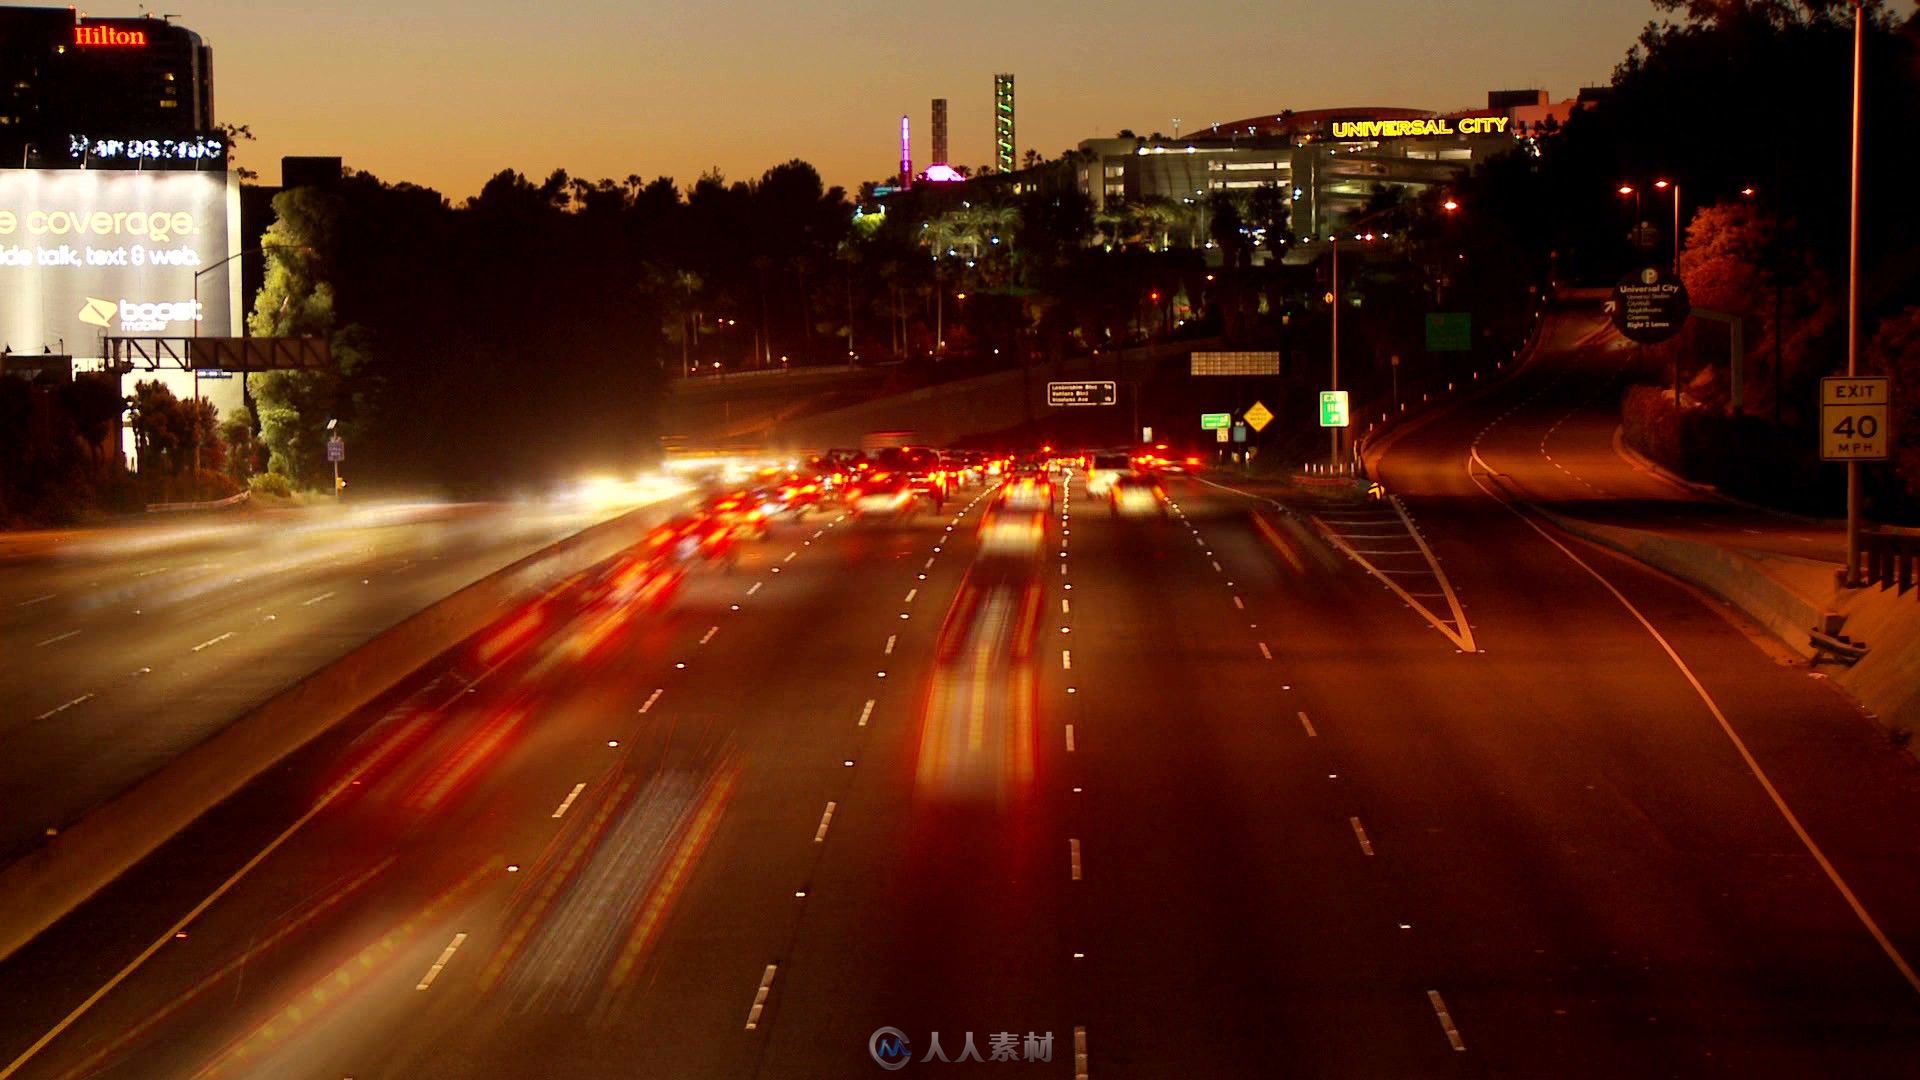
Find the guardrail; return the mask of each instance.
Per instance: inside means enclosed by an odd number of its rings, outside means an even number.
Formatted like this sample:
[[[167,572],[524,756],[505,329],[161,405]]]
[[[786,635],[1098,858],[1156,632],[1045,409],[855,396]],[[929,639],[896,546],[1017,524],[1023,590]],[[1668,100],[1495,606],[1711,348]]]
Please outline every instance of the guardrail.
[[[1914,588],[1920,560],[1920,533],[1908,532],[1872,531],[1861,534],[1862,580],[1867,585],[1877,585],[1883,590],[1893,587],[1900,594]]]
[[[147,504],[144,510],[148,513],[163,513],[223,509],[240,505],[250,498],[250,491],[244,490],[236,494],[222,499],[201,501]]]

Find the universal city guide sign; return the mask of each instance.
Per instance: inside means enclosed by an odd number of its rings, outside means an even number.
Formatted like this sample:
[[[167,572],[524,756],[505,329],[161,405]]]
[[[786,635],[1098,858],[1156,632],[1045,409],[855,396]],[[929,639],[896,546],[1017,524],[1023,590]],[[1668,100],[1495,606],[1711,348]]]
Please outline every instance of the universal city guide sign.
[[[1430,118],[1336,121],[1330,126],[1333,139],[1358,139],[1427,136],[1492,135],[1507,133],[1510,117],[1489,117]]]

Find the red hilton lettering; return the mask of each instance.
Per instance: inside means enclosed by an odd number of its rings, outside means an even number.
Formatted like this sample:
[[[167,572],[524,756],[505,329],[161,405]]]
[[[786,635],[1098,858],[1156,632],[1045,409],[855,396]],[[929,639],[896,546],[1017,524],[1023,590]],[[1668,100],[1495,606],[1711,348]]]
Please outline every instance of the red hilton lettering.
[[[75,44],[81,46],[143,47],[148,43],[145,31],[134,31],[105,26],[75,26]]]

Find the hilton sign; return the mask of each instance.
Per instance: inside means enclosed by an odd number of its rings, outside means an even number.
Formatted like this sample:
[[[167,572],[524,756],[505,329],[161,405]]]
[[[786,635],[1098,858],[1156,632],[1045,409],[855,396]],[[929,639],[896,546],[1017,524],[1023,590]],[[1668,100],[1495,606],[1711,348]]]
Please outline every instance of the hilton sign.
[[[146,31],[121,29],[116,27],[99,25],[93,26],[76,25],[74,33],[75,45],[85,47],[145,47],[148,43]]]

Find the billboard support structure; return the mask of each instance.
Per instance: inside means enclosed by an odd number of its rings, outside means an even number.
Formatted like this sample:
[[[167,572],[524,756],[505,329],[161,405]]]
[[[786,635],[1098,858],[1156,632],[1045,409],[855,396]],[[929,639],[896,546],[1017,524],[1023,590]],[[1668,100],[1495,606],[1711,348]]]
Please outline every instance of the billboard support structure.
[[[102,336],[101,341],[105,370],[122,375],[138,370],[219,371],[249,373],[279,370],[318,370],[332,367],[329,340],[317,337],[259,337],[251,338]]]

